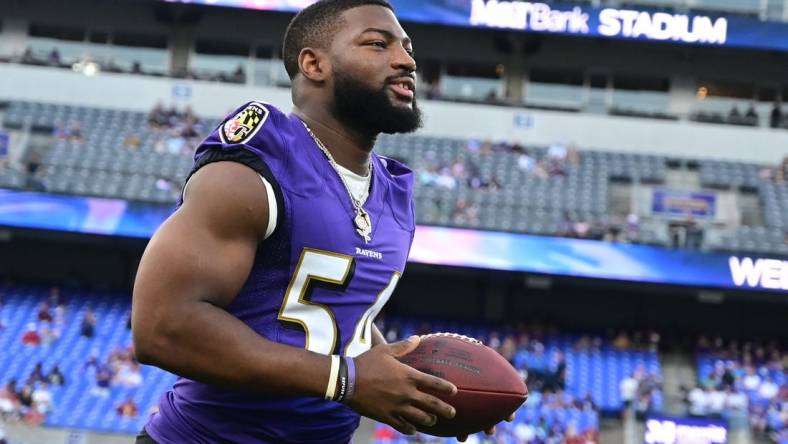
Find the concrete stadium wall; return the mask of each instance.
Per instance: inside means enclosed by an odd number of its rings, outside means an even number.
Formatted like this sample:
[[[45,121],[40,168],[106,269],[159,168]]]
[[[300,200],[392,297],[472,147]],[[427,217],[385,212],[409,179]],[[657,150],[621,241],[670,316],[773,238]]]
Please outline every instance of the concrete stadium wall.
[[[788,131],[763,128],[747,128],[682,121],[668,121],[640,118],[622,117],[431,101],[422,101],[425,117],[424,135],[501,140],[541,145],[557,142],[576,143],[579,148],[641,153],[657,153],[678,157],[725,159],[775,164],[788,154]],[[285,110],[292,108],[289,88],[260,87],[120,74],[101,73],[92,77],[62,69],[6,64],[0,66],[0,100],[24,100],[147,111],[159,100],[166,104],[189,105],[201,116],[222,116],[240,104],[252,99],[263,100]]]

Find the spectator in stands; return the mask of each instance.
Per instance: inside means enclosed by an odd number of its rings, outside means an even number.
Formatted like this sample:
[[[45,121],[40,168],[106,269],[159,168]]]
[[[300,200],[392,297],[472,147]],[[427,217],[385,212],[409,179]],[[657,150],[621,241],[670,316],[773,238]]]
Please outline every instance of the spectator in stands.
[[[553,390],[564,390],[566,385],[566,371],[567,367],[564,355],[561,351],[555,351],[549,367],[550,373],[550,385]]]
[[[519,422],[515,425],[513,433],[518,443],[530,443],[534,441],[536,437],[536,431],[533,425],[526,422]]]
[[[740,110],[739,110],[737,105],[733,105],[733,106],[729,112],[728,117],[728,123],[735,124],[741,124],[742,122],[742,118]]]
[[[239,64],[236,68],[232,75],[231,80],[233,82],[238,83],[242,83],[240,84],[246,83],[246,76],[244,68],[242,64]]]
[[[24,416],[33,405],[33,390],[32,386],[26,384],[22,388],[18,393],[17,396],[20,406],[20,411]]]
[[[67,125],[60,121],[56,121],[53,127],[53,136],[61,140],[65,140],[73,142],[81,142],[84,136],[80,122],[72,119]]]
[[[66,306],[65,302],[61,301],[55,306],[54,317],[54,324],[57,328],[61,328],[64,326],[66,319]]]
[[[94,312],[92,308],[88,307],[84,315],[81,326],[81,335],[85,337],[92,338],[95,333],[95,326],[97,321]]]
[[[689,405],[688,410],[688,415],[695,417],[705,417],[708,412],[708,391],[711,389],[705,389],[697,386],[691,390],[688,395],[687,401]]]
[[[497,94],[494,88],[488,91],[489,92],[485,95],[484,102],[486,103],[493,104],[498,102]]]
[[[0,138],[2,138],[3,143],[0,143],[0,173],[2,173],[8,168],[9,164],[9,159],[8,134],[0,130]]]
[[[584,397],[576,401],[576,407],[583,411],[590,411],[597,410],[597,406],[593,399],[593,397],[590,392],[587,392]]]
[[[46,377],[46,379],[49,383],[53,385],[60,386],[64,385],[66,381],[64,376],[59,368],[59,365],[56,364]]]
[[[775,183],[781,184],[785,183],[788,176],[788,156],[783,158],[781,163],[775,170],[773,179]]]
[[[139,61],[135,61],[132,63],[131,72],[133,74],[143,74],[143,70],[142,69],[141,64]]]
[[[117,406],[116,410],[120,416],[127,418],[134,418],[138,416],[139,410],[133,398],[129,397],[126,401]]]
[[[86,371],[90,371],[97,372],[101,366],[98,357],[98,352],[96,349],[92,349],[85,363],[84,367]]]
[[[777,396],[780,390],[779,386],[775,382],[771,376],[767,374],[763,381],[758,389],[758,395],[762,398],[760,399],[769,400]]]
[[[778,128],[782,125],[783,116],[781,102],[778,101],[774,103],[772,110],[770,114],[770,128]]]
[[[742,422],[746,422],[748,407],[749,402],[746,395],[732,386],[726,389],[727,398],[726,399],[725,411],[729,412],[730,421]]]
[[[139,135],[135,134],[131,134],[126,136],[123,143],[124,147],[130,151],[137,151],[141,145],[141,141]]]
[[[751,102],[749,105],[747,110],[745,114],[745,120],[748,125],[757,126],[759,117],[755,108],[754,103]]]
[[[729,361],[725,366],[725,369],[722,374],[720,388],[725,389],[733,387],[735,383],[736,378],[735,373],[735,364],[733,361]]]
[[[173,195],[173,197],[177,197],[177,195],[180,191],[180,187],[179,187],[171,180],[165,177],[159,177],[156,181],[156,188],[161,191],[169,193]]]
[[[690,215],[685,223],[685,248],[696,250],[701,249],[703,243],[704,233],[703,227]]]
[[[622,401],[624,410],[629,409],[633,404],[636,398],[639,382],[634,373],[627,377],[622,380],[619,385],[619,389],[620,397]]]
[[[727,398],[726,392],[715,388],[710,390],[707,394],[707,416],[718,419],[721,419],[726,406]]]
[[[440,80],[437,78],[428,83],[426,90],[426,98],[429,100],[440,100],[441,96],[440,85]]]
[[[767,415],[767,410],[765,406],[757,404],[752,407],[750,414],[750,424],[753,430],[759,435],[763,436],[766,432],[768,424]]]
[[[11,419],[18,414],[19,406],[19,401],[16,389],[16,381],[11,379],[0,391],[0,417],[5,420]]]
[[[26,384],[33,385],[39,382],[46,382],[47,380],[46,376],[44,375],[42,362],[39,361],[34,367],[34,368],[29,375],[27,381],[26,379]]]
[[[124,385],[130,387],[137,387],[142,384],[142,378],[140,369],[140,365],[136,362],[132,362],[128,363],[125,363],[119,367],[115,377],[114,382],[120,385]]]
[[[22,335],[22,340],[23,344],[30,346],[37,346],[41,344],[41,337],[37,330],[35,323],[32,322],[27,324],[27,329],[23,336]]]
[[[629,336],[625,330],[621,330],[612,341],[612,346],[619,350],[627,350],[631,348],[631,341]]]
[[[59,51],[57,48],[53,48],[50,52],[48,56],[47,63],[50,65],[55,66],[59,66],[61,63],[61,56]]]
[[[157,129],[162,127],[166,125],[168,120],[166,112],[163,105],[159,100],[151,111],[148,117],[148,124],[153,128]]]
[[[503,340],[500,345],[499,351],[502,356],[509,362],[513,364],[514,362],[514,356],[517,351],[517,347],[514,339],[511,335],[507,335]]]
[[[435,185],[438,175],[436,168],[433,164],[429,163],[421,167],[418,167],[416,171],[417,173],[418,184],[424,186],[430,186]]]
[[[32,396],[33,404],[34,409],[43,415],[45,415],[52,411],[53,406],[53,402],[52,395],[46,382],[42,382],[33,392]]]
[[[531,156],[525,149],[522,153],[520,153],[517,160],[518,166],[523,173],[531,173],[535,168],[537,163],[535,158]]]
[[[61,296],[60,288],[56,286],[51,286],[49,292],[49,296],[47,302],[50,307],[56,307],[64,303]]]
[[[31,46],[27,46],[22,55],[21,58],[20,62],[24,64],[38,64],[39,62],[35,56],[33,54]]]
[[[452,190],[457,187],[457,180],[451,173],[450,168],[445,167],[440,170],[438,175],[435,181],[436,186],[443,189]]]
[[[74,120],[69,124],[68,133],[68,140],[72,142],[81,142],[84,137],[80,121]]]
[[[48,322],[52,322],[54,320],[52,315],[50,312],[50,307],[47,302],[43,302],[38,305],[37,317],[38,321]]]
[[[101,365],[97,368],[95,377],[96,379],[96,384],[92,390],[92,394],[99,396],[104,397],[108,396],[109,392],[109,388],[111,384],[112,378],[112,374],[110,370],[107,366]]]
[[[25,164],[25,170],[27,174],[26,181],[26,187],[31,190],[36,191],[44,191],[44,187],[39,177],[42,172],[42,163],[41,156],[38,151],[33,151],[29,156]]]
[[[479,223],[479,210],[477,204],[470,204],[464,199],[460,198],[456,202],[451,214],[452,222],[461,225],[473,225]]]
[[[4,429],[0,428],[0,444],[9,444],[9,442],[7,441]]]
[[[53,125],[53,129],[52,136],[60,140],[68,140],[68,133],[66,125],[60,120],[56,120]]]
[[[752,392],[757,391],[761,384],[761,379],[753,366],[747,366],[745,370],[746,374],[742,380],[742,384],[745,390]]]

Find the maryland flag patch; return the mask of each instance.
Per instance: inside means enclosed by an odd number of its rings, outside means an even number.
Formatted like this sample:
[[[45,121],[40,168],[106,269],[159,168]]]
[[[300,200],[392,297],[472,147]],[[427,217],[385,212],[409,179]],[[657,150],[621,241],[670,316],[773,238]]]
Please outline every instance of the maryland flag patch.
[[[262,103],[256,102],[251,102],[239,112],[225,122],[220,129],[220,135],[224,144],[241,144],[246,143],[253,138],[268,118],[269,111]]]

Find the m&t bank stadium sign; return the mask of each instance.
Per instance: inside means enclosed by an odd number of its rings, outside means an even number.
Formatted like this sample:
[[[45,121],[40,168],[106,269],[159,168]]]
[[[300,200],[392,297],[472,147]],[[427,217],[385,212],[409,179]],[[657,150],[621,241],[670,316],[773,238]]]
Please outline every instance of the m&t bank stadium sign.
[[[537,2],[482,0],[472,0],[471,7],[470,21],[471,26],[479,26],[522,30],[527,31],[583,35],[605,37],[719,45],[725,45],[728,39],[728,19],[724,17],[713,17],[701,15],[670,14],[663,12],[652,12],[636,10],[607,8],[603,9],[574,7],[567,9],[554,8],[547,4]]]
[[[485,27],[569,35],[583,37],[597,37],[719,46],[754,48],[769,50],[788,51],[788,23],[777,21],[763,21],[744,15],[717,15],[675,14],[643,8],[631,9],[602,8],[568,3],[535,1],[461,0],[389,0],[401,21],[464,27]],[[317,0],[164,0],[172,2],[196,3],[287,12],[295,12]]]

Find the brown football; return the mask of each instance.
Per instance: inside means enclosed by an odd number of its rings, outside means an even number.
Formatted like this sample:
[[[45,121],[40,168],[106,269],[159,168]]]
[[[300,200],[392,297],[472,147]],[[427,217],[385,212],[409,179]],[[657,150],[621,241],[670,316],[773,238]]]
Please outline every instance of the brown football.
[[[452,437],[468,435],[486,430],[504,420],[524,403],[528,395],[528,390],[519,373],[497,352],[474,339],[452,333],[438,333],[423,336],[418,347],[407,355],[400,358],[402,362],[420,371],[448,380],[457,386],[458,392],[453,396],[437,396],[457,409],[456,414],[452,420],[439,419],[434,427],[419,427],[421,432],[437,436]]]

